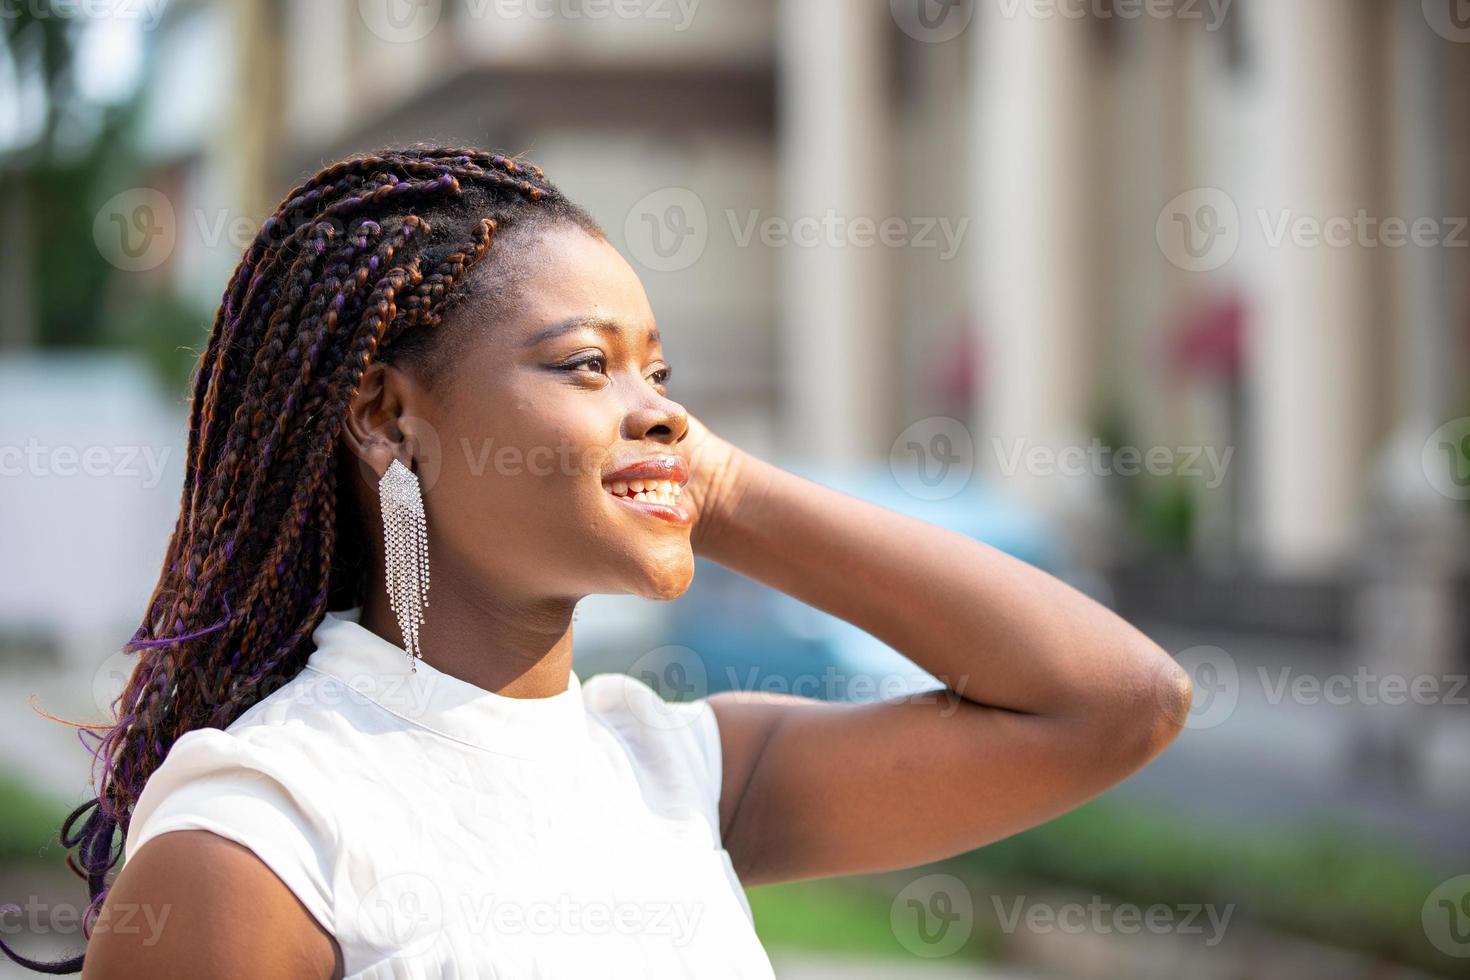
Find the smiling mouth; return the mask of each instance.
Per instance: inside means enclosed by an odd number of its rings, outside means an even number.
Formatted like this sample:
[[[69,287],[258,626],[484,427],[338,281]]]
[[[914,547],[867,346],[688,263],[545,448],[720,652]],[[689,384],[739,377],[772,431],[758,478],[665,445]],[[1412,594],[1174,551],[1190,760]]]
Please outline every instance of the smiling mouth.
[[[604,489],[616,497],[641,503],[660,504],[672,507],[677,506],[683,487],[676,482],[665,480],[633,480],[629,481],[616,481],[604,484]]]

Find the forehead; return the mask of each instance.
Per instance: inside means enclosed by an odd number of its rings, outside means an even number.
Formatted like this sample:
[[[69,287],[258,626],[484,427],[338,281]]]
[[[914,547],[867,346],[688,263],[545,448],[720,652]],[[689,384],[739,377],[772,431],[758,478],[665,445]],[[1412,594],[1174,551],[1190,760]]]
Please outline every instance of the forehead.
[[[494,242],[471,275],[472,294],[461,310],[479,323],[494,324],[495,341],[520,348],[555,324],[577,319],[618,323],[638,338],[655,330],[654,317],[645,292],[634,270],[611,244],[570,223],[559,224],[526,232],[513,232],[503,241]]]

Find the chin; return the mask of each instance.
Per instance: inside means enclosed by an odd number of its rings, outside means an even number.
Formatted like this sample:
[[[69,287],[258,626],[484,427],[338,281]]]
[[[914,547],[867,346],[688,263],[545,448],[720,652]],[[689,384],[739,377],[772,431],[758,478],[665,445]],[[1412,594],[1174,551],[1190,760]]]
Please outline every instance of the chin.
[[[686,592],[693,581],[695,568],[692,551],[685,542],[681,555],[652,559],[643,568],[643,576],[632,594],[655,601],[666,601],[678,598]]]

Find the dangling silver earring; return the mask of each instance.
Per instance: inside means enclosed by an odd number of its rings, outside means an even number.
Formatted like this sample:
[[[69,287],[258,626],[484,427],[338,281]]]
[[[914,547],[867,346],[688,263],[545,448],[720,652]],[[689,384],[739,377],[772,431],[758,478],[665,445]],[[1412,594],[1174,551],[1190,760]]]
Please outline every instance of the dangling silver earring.
[[[396,615],[413,673],[420,653],[419,633],[423,620],[423,608],[428,606],[429,572],[425,515],[419,479],[413,471],[395,458],[380,480],[379,489],[384,531],[384,547],[386,562],[386,586],[391,608]]]

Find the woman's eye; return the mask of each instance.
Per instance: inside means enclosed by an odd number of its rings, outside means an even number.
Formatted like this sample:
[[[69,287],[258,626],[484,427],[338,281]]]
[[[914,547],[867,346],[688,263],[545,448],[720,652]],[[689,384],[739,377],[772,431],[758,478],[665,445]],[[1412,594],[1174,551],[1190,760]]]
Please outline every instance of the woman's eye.
[[[592,365],[596,365],[596,373],[603,373],[606,365],[605,357],[600,356],[590,356],[563,366],[568,370],[576,371],[585,366]]]
[[[668,368],[662,368],[652,373],[651,377],[655,384],[662,385],[667,385],[671,370]]]

